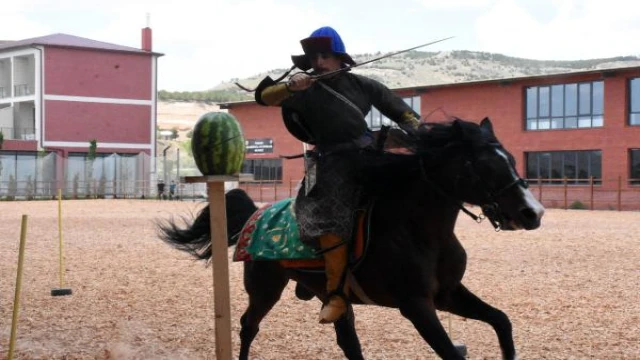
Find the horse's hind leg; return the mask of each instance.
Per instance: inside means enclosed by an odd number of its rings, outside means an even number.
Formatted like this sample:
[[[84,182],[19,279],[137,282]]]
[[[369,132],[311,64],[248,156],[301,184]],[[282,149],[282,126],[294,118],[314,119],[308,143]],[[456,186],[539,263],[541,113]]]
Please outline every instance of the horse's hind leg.
[[[352,360],[357,360],[364,359],[362,352],[361,347],[355,328],[353,307],[350,304],[346,313],[334,323],[338,344],[343,351],[347,359]]]
[[[517,359],[512,334],[512,326],[510,321],[506,314],[499,310],[489,305],[468,290],[468,289],[461,284],[450,294],[450,298],[438,308],[460,316],[485,322],[491,325],[497,334],[503,357],[506,360],[512,360]]]
[[[246,262],[244,270],[244,279],[245,289],[249,296],[249,303],[247,308],[240,320],[241,324],[240,341],[241,339],[239,360],[248,360],[250,346],[259,330],[259,325],[262,320],[279,300],[283,291],[289,280],[285,275],[283,269],[274,262]]]
[[[404,300],[400,305],[400,311],[403,316],[412,322],[415,327],[423,338],[442,359],[465,359],[455,347],[445,330],[437,316],[435,307],[432,300],[424,297],[417,297]]]

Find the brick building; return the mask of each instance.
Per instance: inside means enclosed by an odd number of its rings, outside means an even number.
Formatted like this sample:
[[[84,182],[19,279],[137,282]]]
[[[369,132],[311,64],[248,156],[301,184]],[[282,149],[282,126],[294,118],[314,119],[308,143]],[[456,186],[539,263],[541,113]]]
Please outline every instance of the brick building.
[[[59,179],[85,173],[83,169],[90,141],[96,140],[100,166],[95,169],[109,181],[116,176],[115,164],[108,164],[113,170],[104,170],[104,157],[116,154],[124,158],[143,153],[151,158],[155,158],[156,128],[157,60],[163,54],[152,52],[152,34],[150,28],[143,28],[140,49],[97,41],[66,34],[56,34],[17,41],[0,42],[0,129],[4,139],[0,156],[5,169],[0,180],[6,182],[11,177],[19,182],[34,178],[40,182],[52,177]],[[55,175],[45,175],[34,170],[22,168],[18,164],[30,161],[49,153],[57,154]],[[131,174],[137,178],[150,175],[148,163],[143,170],[137,162],[131,161],[128,168],[135,167]],[[61,159],[69,159],[68,166]]]
[[[640,158],[640,66],[614,69],[584,71],[559,74],[393,89],[419,112],[425,121],[442,121],[452,116],[477,121],[487,116],[491,118],[498,137],[517,160],[517,169],[522,176],[530,179],[538,194],[548,206],[562,206],[573,199],[592,199],[594,192],[602,192],[594,207],[616,207],[616,195],[628,198],[631,205],[620,207],[640,209]],[[286,183],[300,179],[303,175],[302,161],[297,160],[280,160],[279,155],[299,153],[304,146],[288,134],[281,119],[279,109],[263,107],[252,101],[222,104],[241,122],[249,145],[257,143],[269,146],[254,146],[247,154],[244,172],[254,173],[255,180],[269,180]],[[373,130],[389,122],[375,109],[366,118]]]

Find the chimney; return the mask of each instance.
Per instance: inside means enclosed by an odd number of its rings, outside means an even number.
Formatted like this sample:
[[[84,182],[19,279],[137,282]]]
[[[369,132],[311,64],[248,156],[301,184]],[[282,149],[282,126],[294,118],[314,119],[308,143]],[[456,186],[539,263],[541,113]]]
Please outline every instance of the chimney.
[[[152,31],[150,27],[150,16],[151,15],[147,14],[147,25],[146,27],[142,29],[142,36],[141,49],[144,51],[151,52],[152,50]]]
[[[146,27],[142,29],[142,42],[141,49],[145,51],[150,52],[152,51],[152,32],[151,28],[147,27]]]

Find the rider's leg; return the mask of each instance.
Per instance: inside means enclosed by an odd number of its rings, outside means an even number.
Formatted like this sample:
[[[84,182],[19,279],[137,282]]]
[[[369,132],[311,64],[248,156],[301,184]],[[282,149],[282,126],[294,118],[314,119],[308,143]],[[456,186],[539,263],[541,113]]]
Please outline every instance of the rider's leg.
[[[348,247],[346,243],[339,245],[343,240],[339,237],[333,234],[320,235],[319,241],[321,249],[332,249],[323,253],[327,281],[326,285],[328,296],[328,300],[323,306],[320,312],[320,323],[332,323],[339,319],[345,312],[347,308],[346,298],[348,289],[346,283],[343,279],[347,265]],[[341,283],[344,283],[343,288],[339,289]]]

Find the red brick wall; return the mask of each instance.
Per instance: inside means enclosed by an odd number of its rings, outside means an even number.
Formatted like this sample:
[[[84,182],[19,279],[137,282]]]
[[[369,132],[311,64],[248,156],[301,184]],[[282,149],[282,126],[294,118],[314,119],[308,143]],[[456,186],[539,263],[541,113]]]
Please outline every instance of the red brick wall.
[[[146,105],[135,105],[92,103],[65,101],[58,101],[46,100],[45,105],[46,110],[45,141],[87,142],[92,139],[96,139],[100,142],[125,143],[147,144],[151,143],[151,107]]]
[[[229,112],[236,117],[241,124],[245,139],[270,138],[274,141],[273,153],[259,154],[247,154],[246,159],[273,159],[277,158],[281,155],[288,155],[299,154],[303,152],[303,143],[291,136],[284,125],[281,116],[280,108],[276,107],[267,107],[261,106],[256,103],[231,108]],[[293,159],[289,160],[283,159],[283,183],[287,183],[292,180],[297,180],[303,177],[304,172],[303,161],[300,159]]]
[[[45,93],[53,95],[77,96],[151,100],[152,55],[150,55],[63,48],[47,47],[45,53]]]
[[[4,139],[1,150],[10,151],[37,151],[38,147],[37,141],[33,140],[24,140]]]

